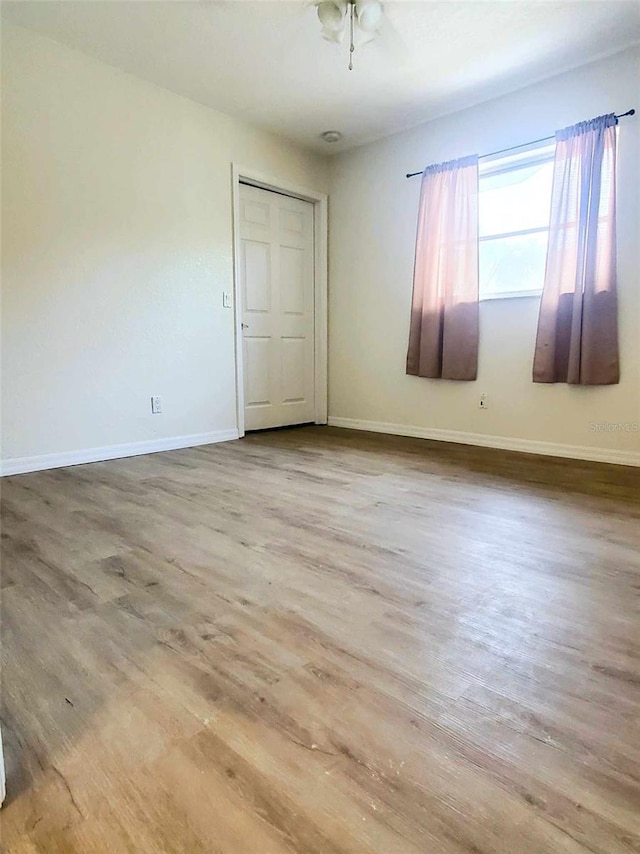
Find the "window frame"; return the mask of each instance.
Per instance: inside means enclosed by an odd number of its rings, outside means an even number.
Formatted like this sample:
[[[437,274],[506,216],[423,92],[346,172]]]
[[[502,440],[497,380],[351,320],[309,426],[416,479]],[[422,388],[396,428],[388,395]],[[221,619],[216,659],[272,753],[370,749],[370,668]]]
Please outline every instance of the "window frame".
[[[532,166],[554,161],[555,152],[555,140],[542,143],[534,143],[529,146],[519,148],[517,152],[502,153],[483,160],[479,166],[478,187],[478,204],[482,204],[482,179],[512,172]],[[543,285],[538,289],[521,290],[500,292],[490,291],[482,292],[481,284],[479,280],[479,301],[534,297],[541,297],[543,289]],[[546,226],[524,229],[489,235],[479,236],[479,244],[489,241],[537,233],[550,232],[550,221]]]

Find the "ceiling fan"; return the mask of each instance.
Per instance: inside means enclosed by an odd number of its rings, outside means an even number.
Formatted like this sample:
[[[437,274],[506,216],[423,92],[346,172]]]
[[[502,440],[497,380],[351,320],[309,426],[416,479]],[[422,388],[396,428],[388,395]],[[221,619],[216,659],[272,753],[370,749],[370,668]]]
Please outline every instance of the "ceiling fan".
[[[315,4],[318,18],[322,26],[321,34],[326,40],[341,43],[348,29],[349,35],[349,70],[353,70],[353,56],[356,49],[356,39],[359,47],[373,39],[378,35],[383,21],[383,7],[379,0],[316,0]]]

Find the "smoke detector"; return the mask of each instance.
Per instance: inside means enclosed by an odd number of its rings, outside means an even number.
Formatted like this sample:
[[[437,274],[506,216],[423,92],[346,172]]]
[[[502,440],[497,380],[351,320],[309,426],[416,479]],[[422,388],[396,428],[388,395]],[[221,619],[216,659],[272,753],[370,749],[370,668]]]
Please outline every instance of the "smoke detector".
[[[342,133],[336,130],[328,130],[320,134],[320,135],[323,140],[328,143],[336,143],[342,139]]]

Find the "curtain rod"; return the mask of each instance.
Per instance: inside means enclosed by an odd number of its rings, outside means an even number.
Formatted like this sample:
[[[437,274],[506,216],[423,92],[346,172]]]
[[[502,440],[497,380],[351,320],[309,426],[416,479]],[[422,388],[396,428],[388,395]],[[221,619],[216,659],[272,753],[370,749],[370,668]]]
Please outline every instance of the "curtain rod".
[[[479,159],[489,158],[494,156],[521,148],[555,139],[555,135],[552,135],[529,142],[520,144],[479,156]],[[633,108],[623,113],[616,115],[616,119],[619,119],[623,117],[635,115],[636,110]],[[423,174],[423,170],[418,172],[410,173],[406,173],[406,178],[414,177]]]

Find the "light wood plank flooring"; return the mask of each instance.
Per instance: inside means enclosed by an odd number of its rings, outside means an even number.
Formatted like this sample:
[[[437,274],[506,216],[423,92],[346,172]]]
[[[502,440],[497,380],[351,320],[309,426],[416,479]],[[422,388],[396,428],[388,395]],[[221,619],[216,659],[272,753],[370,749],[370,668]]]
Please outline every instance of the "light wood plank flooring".
[[[640,471],[320,428],[257,434],[232,443],[14,477],[3,482],[3,726],[9,778],[9,796],[2,813],[4,852],[117,852],[251,854],[378,852],[382,854],[626,854],[640,850]]]

